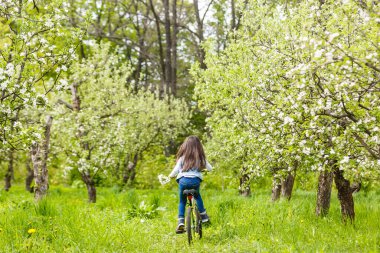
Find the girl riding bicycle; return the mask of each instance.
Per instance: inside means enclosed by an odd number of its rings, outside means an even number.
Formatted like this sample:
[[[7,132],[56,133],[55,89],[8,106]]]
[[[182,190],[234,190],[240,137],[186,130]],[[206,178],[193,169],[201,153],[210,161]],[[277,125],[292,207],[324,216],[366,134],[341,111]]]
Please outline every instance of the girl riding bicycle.
[[[211,165],[207,162],[203,147],[198,137],[196,136],[188,136],[180,147],[177,153],[177,162],[169,177],[173,178],[176,177],[176,180],[179,186],[179,205],[178,224],[176,230],[177,234],[185,232],[184,227],[184,217],[186,202],[186,198],[183,192],[186,189],[193,189],[197,190],[198,194],[194,196],[200,213],[201,217],[203,223],[208,222],[209,218],[204,207],[202,199],[199,190],[200,184],[203,178],[201,171],[205,170],[211,171],[212,169]]]

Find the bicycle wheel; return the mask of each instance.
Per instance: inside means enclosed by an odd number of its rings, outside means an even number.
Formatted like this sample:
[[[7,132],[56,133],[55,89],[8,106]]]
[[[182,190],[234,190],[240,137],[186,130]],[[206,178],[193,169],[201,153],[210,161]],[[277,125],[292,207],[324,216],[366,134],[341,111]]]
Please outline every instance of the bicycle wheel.
[[[197,206],[195,205],[194,209],[195,225],[195,232],[198,233],[200,240],[202,237],[202,222],[201,218],[200,213]]]
[[[192,238],[192,233],[191,229],[192,223],[192,208],[190,207],[188,207],[186,213],[186,219],[185,224],[186,222],[186,230],[188,237],[188,243],[191,244]]]

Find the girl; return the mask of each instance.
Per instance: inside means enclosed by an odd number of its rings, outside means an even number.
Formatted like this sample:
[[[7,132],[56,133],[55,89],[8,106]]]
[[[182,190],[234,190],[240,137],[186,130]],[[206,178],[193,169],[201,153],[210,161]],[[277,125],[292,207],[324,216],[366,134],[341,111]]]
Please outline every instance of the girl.
[[[184,227],[184,217],[186,202],[186,198],[183,192],[186,189],[197,189],[198,194],[195,198],[202,220],[202,222],[208,222],[209,218],[204,207],[202,199],[199,190],[200,184],[203,178],[201,172],[205,169],[211,172],[212,168],[211,165],[207,162],[206,158],[201,142],[197,136],[189,136],[180,147],[177,154],[177,162],[169,177],[173,178],[176,177],[176,180],[179,185],[179,204],[178,225],[176,229],[177,234],[185,232]]]

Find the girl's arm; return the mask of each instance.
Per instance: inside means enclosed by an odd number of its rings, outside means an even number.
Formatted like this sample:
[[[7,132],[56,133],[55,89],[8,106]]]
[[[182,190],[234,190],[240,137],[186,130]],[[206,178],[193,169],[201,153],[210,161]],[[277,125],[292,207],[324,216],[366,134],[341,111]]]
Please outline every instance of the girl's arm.
[[[169,175],[170,178],[173,178],[177,176],[180,171],[180,170],[182,166],[182,161],[180,157],[177,162],[171,173]]]

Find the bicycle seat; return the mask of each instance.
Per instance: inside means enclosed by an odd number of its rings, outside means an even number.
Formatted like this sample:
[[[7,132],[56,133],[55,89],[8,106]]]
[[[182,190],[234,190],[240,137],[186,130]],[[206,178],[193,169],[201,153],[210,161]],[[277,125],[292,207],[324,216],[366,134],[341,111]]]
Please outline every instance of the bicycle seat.
[[[187,196],[190,195],[196,196],[198,193],[195,189],[187,189],[183,191],[183,194]]]

